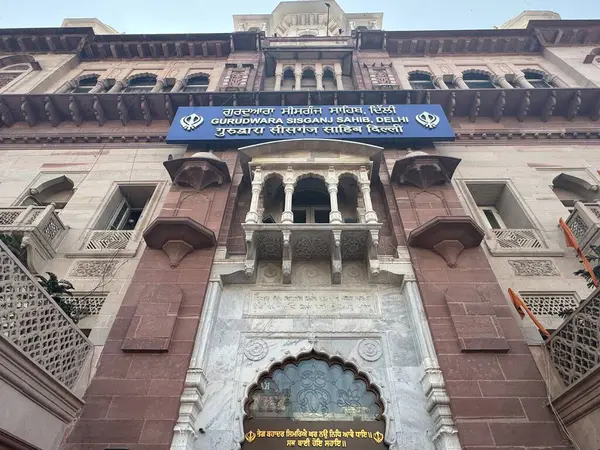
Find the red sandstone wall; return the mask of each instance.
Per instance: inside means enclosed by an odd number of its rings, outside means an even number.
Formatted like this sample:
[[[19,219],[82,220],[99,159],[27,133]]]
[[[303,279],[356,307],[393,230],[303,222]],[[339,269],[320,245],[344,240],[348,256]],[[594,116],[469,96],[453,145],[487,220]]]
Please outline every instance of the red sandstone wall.
[[[167,450],[170,446],[174,426],[178,416],[179,402],[193,347],[215,250],[215,247],[188,254],[175,269],[171,269],[166,254],[161,250],[145,249],[101,355],[95,375],[85,395],[86,404],[78,421],[62,447],[66,450],[103,450],[110,446],[119,446],[134,450]],[[173,186],[159,215],[166,216],[190,217],[214,231],[218,239],[232,183],[226,185],[209,187],[198,193],[192,190]],[[141,312],[153,323],[157,337],[174,324],[168,351],[163,353],[124,353],[121,349],[134,315]],[[228,163],[231,173],[238,157],[235,152],[225,152],[218,155]]]
[[[547,401],[545,385],[518,325],[512,315],[510,308],[481,247],[466,250],[460,255],[456,268],[450,268],[442,257],[428,250],[409,247],[410,253],[443,374],[446,381],[452,411],[463,447],[469,450],[498,449],[511,450],[537,448],[557,450],[570,448],[551,413],[545,406]],[[417,188],[390,184],[385,165],[380,175],[383,183],[388,202],[393,201],[400,216],[400,227],[395,226],[398,242],[404,242],[411,230],[437,216],[465,215],[452,184],[430,188],[426,192]],[[406,152],[386,151],[385,156],[390,174],[395,160]]]

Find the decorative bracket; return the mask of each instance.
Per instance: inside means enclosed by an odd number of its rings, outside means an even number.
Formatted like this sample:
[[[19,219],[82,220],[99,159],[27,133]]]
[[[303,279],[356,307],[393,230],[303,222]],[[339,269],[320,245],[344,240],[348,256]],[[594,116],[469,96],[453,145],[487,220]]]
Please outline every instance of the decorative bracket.
[[[411,231],[408,241],[409,246],[432,250],[444,258],[449,267],[456,267],[457,260],[463,250],[479,246],[485,234],[483,230],[475,223],[473,219],[467,216],[439,216]]]
[[[443,184],[450,181],[461,159],[457,158],[437,155],[430,155],[424,152],[418,151],[408,153],[404,158],[399,159],[395,162],[391,178],[400,184],[410,184],[422,189],[426,189],[433,185]]]
[[[199,191],[215,183],[219,185],[230,182],[231,180],[227,164],[211,152],[198,152],[189,157],[180,158],[167,161],[163,163],[169,174],[173,183],[186,186],[190,186]]]
[[[153,249],[161,249],[166,253],[169,258],[171,268],[177,267],[181,261],[187,254],[199,249],[213,247],[216,243],[216,238],[214,233],[209,229],[190,218],[184,217],[157,217],[145,231],[143,236],[148,246]]]

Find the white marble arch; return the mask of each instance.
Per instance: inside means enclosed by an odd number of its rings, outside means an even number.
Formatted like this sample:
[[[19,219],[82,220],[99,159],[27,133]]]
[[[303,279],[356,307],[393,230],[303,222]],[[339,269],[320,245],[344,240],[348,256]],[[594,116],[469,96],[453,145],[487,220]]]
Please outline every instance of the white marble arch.
[[[380,284],[369,283],[366,268],[356,264],[345,267],[350,273],[344,278],[349,285],[325,286],[318,272],[327,269],[316,264],[304,272],[306,277],[296,284],[282,286],[280,268],[274,263],[261,263],[254,281],[243,276],[243,263],[217,263],[213,268],[180,407],[180,414],[171,446],[172,450],[240,449],[243,438],[244,403],[253,384],[277,362],[313,351],[341,358],[365,374],[381,394],[385,406],[386,442],[392,450],[403,448],[421,448],[425,450],[459,450],[460,446],[450,409],[444,381],[438,363],[418,289],[409,264],[386,264],[387,275],[380,274]],[[265,305],[286,302],[285,314],[280,307],[272,315],[263,309],[248,309],[250,301],[260,301]],[[374,295],[378,305],[368,317],[360,318],[360,301],[368,301]],[[332,303],[331,310],[306,314],[306,308],[326,308],[319,295]],[[382,283],[385,279],[402,281],[400,285]],[[352,311],[351,305],[355,303],[357,311]],[[299,308],[289,309],[294,302]]]

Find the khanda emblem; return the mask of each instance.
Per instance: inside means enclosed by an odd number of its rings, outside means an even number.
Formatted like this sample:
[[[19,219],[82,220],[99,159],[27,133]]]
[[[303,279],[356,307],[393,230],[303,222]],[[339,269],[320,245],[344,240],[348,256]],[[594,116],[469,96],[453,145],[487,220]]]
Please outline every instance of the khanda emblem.
[[[439,124],[440,118],[436,115],[425,111],[420,114],[416,116],[416,121],[424,127],[429,129],[433,129]]]
[[[245,439],[248,443],[252,443],[256,438],[256,434],[252,431],[250,431],[245,434]]]
[[[373,438],[374,439],[376,443],[380,444],[384,440],[384,436],[381,432],[377,431],[379,432],[374,433]]]
[[[184,130],[188,131],[192,131],[198,127],[203,123],[204,119],[200,116],[194,113],[191,114],[183,117],[180,121],[180,123]]]

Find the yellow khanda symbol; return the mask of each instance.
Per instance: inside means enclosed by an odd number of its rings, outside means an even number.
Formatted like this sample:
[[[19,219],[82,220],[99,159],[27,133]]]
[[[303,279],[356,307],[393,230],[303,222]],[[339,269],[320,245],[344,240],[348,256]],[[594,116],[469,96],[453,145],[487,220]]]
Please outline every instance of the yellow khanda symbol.
[[[249,443],[252,443],[256,438],[256,434],[252,431],[248,431],[245,436],[245,440]]]
[[[375,442],[379,444],[382,443],[383,439],[384,439],[384,435],[380,432],[376,432],[375,434],[374,432],[373,438],[375,441]]]

